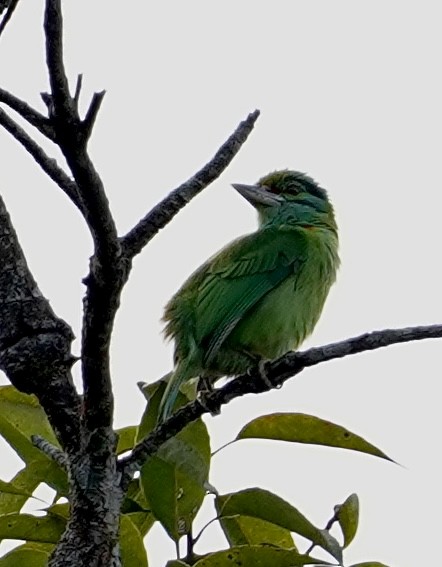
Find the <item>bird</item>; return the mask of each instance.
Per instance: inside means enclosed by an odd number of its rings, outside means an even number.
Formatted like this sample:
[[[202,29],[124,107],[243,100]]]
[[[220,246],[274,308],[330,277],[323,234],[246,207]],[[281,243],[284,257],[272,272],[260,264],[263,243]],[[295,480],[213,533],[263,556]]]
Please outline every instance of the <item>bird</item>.
[[[296,350],[312,332],[320,316],[330,289],[335,280],[340,261],[338,247],[338,231],[333,207],[324,188],[308,175],[294,170],[285,169],[268,173],[254,185],[232,184],[233,188],[256,209],[258,216],[258,227],[256,231],[236,239],[210,258],[193,273],[167,303],[163,315],[165,337],[174,341],[174,370],[164,377],[167,383],[159,408],[159,423],[163,423],[171,415],[180,387],[186,382],[195,378],[211,383],[222,376],[229,377],[244,373],[256,365],[281,356],[291,350]]]

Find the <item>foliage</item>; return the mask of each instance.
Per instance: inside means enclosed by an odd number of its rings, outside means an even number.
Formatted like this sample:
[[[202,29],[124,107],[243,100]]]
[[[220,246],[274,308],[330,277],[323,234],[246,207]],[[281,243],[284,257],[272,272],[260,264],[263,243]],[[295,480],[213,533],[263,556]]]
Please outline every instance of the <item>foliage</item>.
[[[287,566],[344,564],[343,553],[358,532],[359,504],[356,494],[352,494],[336,508],[325,528],[318,528],[294,506],[277,495],[256,486],[221,496],[209,483],[211,454],[209,433],[202,420],[198,420],[168,441],[144,465],[138,478],[131,481],[123,506],[120,527],[120,544],[122,563],[125,567],[142,567],[148,564],[143,539],[155,522],[159,522],[176,545],[183,536],[187,541],[187,556],[167,565],[194,565],[200,567],[222,567],[238,564]],[[26,540],[25,544],[19,546],[0,559],[0,566],[37,566],[46,564],[50,552],[63,532],[69,515],[66,473],[61,466],[34,447],[30,436],[37,433],[57,443],[45,415],[35,397],[20,393],[11,386],[0,387],[0,433],[24,461],[25,467],[9,482],[0,482],[0,538]],[[280,441],[339,447],[389,459],[384,453],[363,439],[337,425],[313,416],[301,414],[270,414],[255,419],[243,427],[231,444],[250,437]],[[156,423],[159,404],[164,391],[164,382],[142,386],[142,391],[147,400],[146,408],[139,425],[118,430],[119,439],[117,451],[121,456],[152,430]],[[194,521],[206,496],[214,499],[213,521],[218,523],[230,547],[199,557],[193,548],[204,535],[204,529],[196,536],[192,535]],[[40,483],[45,483],[55,490],[54,498],[42,510],[42,516],[20,513],[23,506]],[[334,523],[341,529],[341,542],[329,532]],[[310,546],[302,552],[300,536],[310,542]],[[367,567],[380,567],[382,563],[366,562],[357,565]],[[182,393],[178,403],[185,404],[189,399]]]

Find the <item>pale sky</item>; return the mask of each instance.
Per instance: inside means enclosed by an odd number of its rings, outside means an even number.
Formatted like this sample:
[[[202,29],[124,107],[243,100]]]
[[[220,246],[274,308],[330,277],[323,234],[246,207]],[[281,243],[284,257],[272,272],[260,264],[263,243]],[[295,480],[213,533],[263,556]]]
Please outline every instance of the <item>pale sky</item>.
[[[440,7],[438,2],[373,1],[173,1],[163,2],[64,1],[67,69],[73,84],[78,73],[84,73],[83,108],[94,90],[108,90],[90,145],[90,153],[104,181],[120,232],[124,233],[160,199],[202,166],[246,115],[257,107],[263,112],[248,142],[222,177],[194,201],[138,256],[117,317],[112,353],[117,427],[140,420],[144,401],[135,384],[138,380],[153,381],[172,368],[172,347],[162,340],[160,319],[164,303],[198,265],[234,237],[255,230],[255,211],[230,188],[232,182],[252,183],[268,171],[286,167],[307,172],[329,191],[340,227],[342,266],[318,327],[304,346],[320,345],[376,329],[442,322],[441,291],[441,234],[442,176],[440,169],[442,114]],[[291,411],[310,413],[339,423],[380,447],[404,467],[359,454],[325,448],[247,441],[231,446],[214,457],[210,480],[221,493],[257,486],[274,491],[294,505],[318,526],[326,525],[334,506],[355,491],[361,499],[360,532],[345,556],[347,564],[377,559],[393,567],[436,564],[440,537],[441,488],[440,429],[440,340],[391,347],[329,363],[305,372],[276,392],[236,400],[216,418],[207,418],[214,449],[233,438],[247,421],[264,413]],[[77,210],[8,134],[0,130],[0,190],[8,206],[33,273],[53,308],[80,334],[82,283],[91,250],[90,238]],[[47,89],[41,26],[42,1],[22,0],[0,43],[0,84],[44,112],[39,93]],[[159,567],[173,555],[173,546],[156,526],[146,540],[150,547],[149,566]],[[1,443],[0,478],[10,479],[19,462]],[[196,552],[227,547],[222,536],[211,527]],[[198,526],[214,515],[209,498]]]

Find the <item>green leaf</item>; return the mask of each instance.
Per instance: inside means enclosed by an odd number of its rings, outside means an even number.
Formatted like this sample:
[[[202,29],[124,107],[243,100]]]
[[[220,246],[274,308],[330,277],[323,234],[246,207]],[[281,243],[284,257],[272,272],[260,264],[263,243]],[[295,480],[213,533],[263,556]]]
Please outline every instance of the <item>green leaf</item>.
[[[361,452],[375,456],[394,462],[394,461],[379,449],[362,438],[341,426],[311,415],[296,413],[275,413],[260,417],[248,423],[239,433],[235,440],[250,438],[260,438],[319,445],[342,448]]]
[[[15,485],[11,482],[7,482],[0,480],[0,493],[18,495],[23,496],[27,499],[33,497],[32,495],[32,491],[30,492],[22,488],[14,486]]]
[[[140,483],[140,479],[133,479],[129,485],[122,508],[122,513],[127,514],[140,532],[143,537],[144,537],[156,521],[151,511],[149,505],[145,497]]]
[[[184,534],[189,532],[191,524],[204,499],[206,491],[205,484],[208,478],[210,462],[210,442],[206,426],[202,421],[198,420],[190,424],[175,437],[166,442],[154,456],[150,457],[141,470],[141,481],[143,490],[153,514],[162,524],[171,537],[176,541]]]
[[[266,490],[258,488],[252,488],[237,492],[216,497],[215,504],[219,516],[228,517],[237,515],[248,516],[261,519],[301,535],[327,551],[341,563],[342,559],[342,551],[337,540],[326,531],[315,526],[293,506],[278,496]]]
[[[35,473],[36,463],[34,462],[18,472],[12,480],[7,484],[12,485],[18,489],[23,491],[22,494],[15,494],[6,491],[0,492],[0,515],[8,514],[14,512],[19,512],[29,497],[28,494],[31,494],[37,487],[41,483]]]
[[[306,565],[331,565],[331,564],[312,557],[300,554],[298,551],[284,549],[267,545],[257,545],[255,546],[239,546],[209,554],[195,563],[193,567],[235,567],[239,566],[248,567],[294,567]]]
[[[354,564],[348,567],[390,567],[386,565],[386,564],[378,562],[364,562],[362,563]]]
[[[0,567],[46,567],[51,552],[33,548],[27,545],[23,546],[20,546],[14,549],[1,558],[0,559]]]
[[[11,514],[4,516],[0,516],[0,539],[17,539],[32,542],[57,543],[65,528],[66,522],[59,517],[53,516],[38,517],[27,514]]]
[[[284,548],[296,548],[292,537],[290,531],[272,523],[253,517],[237,515],[232,517],[224,517],[220,518],[220,524],[231,547],[243,545],[270,544]]]
[[[125,514],[133,523],[136,527],[140,533],[143,538],[148,532],[155,522],[155,519],[151,513],[141,512],[130,512],[132,513]]]
[[[69,503],[65,502],[67,503],[58,503],[54,504],[47,508],[46,507],[46,512],[64,520],[68,520],[69,516],[69,510],[70,508]]]
[[[137,478],[130,481],[126,494],[126,498],[129,501],[123,503],[123,513],[129,512],[142,511],[150,512],[149,505],[143,491],[140,478]]]
[[[157,423],[158,412],[161,399],[165,390],[166,384],[162,379],[153,383],[148,384],[144,384],[141,390],[147,401],[146,407],[143,414],[137,433],[136,442],[138,442],[145,438],[155,427]]]
[[[135,525],[127,515],[123,515],[121,518],[120,529],[120,544],[122,567],[146,567],[148,566],[146,551],[143,544],[143,540],[141,534]]]
[[[66,474],[58,465],[34,446],[31,440],[31,435],[37,434],[58,447],[58,443],[46,417],[35,396],[23,394],[11,386],[0,386],[0,433],[26,464],[33,465],[33,473],[28,478],[28,486],[22,488],[31,492],[43,481],[61,494],[66,494],[68,489]],[[30,489],[31,483],[35,486]]]
[[[12,488],[10,492],[0,492],[0,513],[1,515],[19,511],[39,484],[43,482],[58,490],[62,494],[66,494],[68,489],[67,484],[67,478],[65,472],[52,461],[41,453],[36,460],[28,464],[24,469],[20,470],[8,484]],[[11,491],[17,488],[17,494]]]
[[[342,531],[344,539],[343,549],[347,547],[355,537],[357,531],[359,519],[359,500],[357,494],[352,494],[344,501],[343,505],[337,505],[335,514]]]
[[[137,442],[143,439],[156,427],[160,402],[164,393],[166,387],[166,383],[162,378],[154,383],[144,384],[141,390],[147,400],[147,404],[140,423],[136,439]],[[176,408],[185,404],[190,400],[195,398],[195,385],[186,383],[183,388],[186,392],[186,396],[181,390],[178,394],[176,402]],[[190,395],[192,391],[194,395]]]
[[[0,386],[0,433],[25,462],[29,462],[38,458],[42,453],[32,443],[30,439],[31,435],[39,435],[54,445],[59,446],[56,438],[44,412],[38,402],[36,397],[32,395],[23,394],[11,386]]]
[[[141,485],[149,507],[156,519],[160,521],[172,539],[176,541],[184,534],[188,532],[195,516],[201,505],[206,493],[205,483],[207,483],[210,465],[210,441],[206,426],[200,419],[190,424],[175,437],[165,443],[154,456],[150,457],[141,470]],[[143,393],[149,400],[138,431],[137,442],[149,434],[156,425],[159,405],[165,388],[165,383],[160,381],[143,387]],[[183,404],[188,399],[181,393],[180,399]]]
[[[137,426],[127,426],[116,431],[118,436],[117,451],[118,456],[119,455],[133,448],[138,429]]]

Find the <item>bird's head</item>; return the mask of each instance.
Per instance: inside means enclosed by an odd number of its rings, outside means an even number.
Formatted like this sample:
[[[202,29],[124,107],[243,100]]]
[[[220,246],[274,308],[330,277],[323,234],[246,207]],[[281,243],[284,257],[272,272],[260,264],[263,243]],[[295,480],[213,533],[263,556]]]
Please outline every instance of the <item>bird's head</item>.
[[[322,225],[333,230],[336,230],[333,208],[328,198],[327,192],[310,177],[303,173],[290,170],[279,170],[271,173],[263,177],[254,185],[233,184],[234,188],[249,202],[258,210],[260,225],[264,225],[275,220],[301,225]]]

